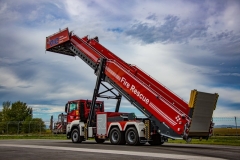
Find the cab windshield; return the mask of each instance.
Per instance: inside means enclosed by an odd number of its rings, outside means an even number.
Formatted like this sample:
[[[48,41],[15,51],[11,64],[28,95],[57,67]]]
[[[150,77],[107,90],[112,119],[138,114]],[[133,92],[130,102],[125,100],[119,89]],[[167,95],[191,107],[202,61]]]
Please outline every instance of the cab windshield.
[[[71,112],[75,110],[77,110],[77,103],[70,103],[69,106],[69,112]]]

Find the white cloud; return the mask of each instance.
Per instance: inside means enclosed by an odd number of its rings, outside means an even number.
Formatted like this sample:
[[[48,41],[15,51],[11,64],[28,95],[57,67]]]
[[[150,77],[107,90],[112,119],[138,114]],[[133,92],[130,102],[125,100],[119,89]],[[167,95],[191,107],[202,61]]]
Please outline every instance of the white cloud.
[[[224,9],[224,14],[221,16],[223,16],[222,19],[222,23],[224,23],[224,28],[227,28],[229,30],[235,30],[239,31],[239,25],[240,21],[239,18],[235,18],[235,16],[240,14],[240,7],[239,2],[235,1],[230,2],[232,3],[228,3],[228,7],[226,7],[225,11]]]
[[[29,104],[27,105],[33,109],[33,113],[36,112],[35,114],[41,114],[39,113],[44,114],[48,114],[48,113],[50,114],[58,112],[64,112],[64,108],[65,104],[61,105],[63,106],[55,105],[50,105],[34,104]]]
[[[234,116],[239,117],[240,109],[234,110],[233,110],[226,106],[220,106],[222,105],[218,106],[217,107],[213,114],[213,117],[236,117]]]
[[[206,86],[203,86],[202,89],[207,91],[211,93],[218,93],[219,95],[219,99],[221,99],[227,102],[234,103],[240,103],[239,94],[240,96],[240,90],[236,89],[234,89],[226,87],[212,87],[210,88]]]

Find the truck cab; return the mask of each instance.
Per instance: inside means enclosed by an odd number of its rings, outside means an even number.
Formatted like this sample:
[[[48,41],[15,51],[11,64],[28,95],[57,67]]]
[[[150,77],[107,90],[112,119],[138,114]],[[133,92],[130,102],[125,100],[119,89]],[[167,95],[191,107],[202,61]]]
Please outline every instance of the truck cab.
[[[90,111],[91,102],[90,100],[86,100],[80,99],[81,100],[76,100],[68,101],[65,106],[65,111],[67,114],[67,132],[66,130],[67,138],[69,138],[69,140],[72,136],[72,132],[75,128],[79,129],[79,123],[83,123],[83,124],[87,123],[88,116]],[[104,112],[104,102],[102,101],[96,101],[95,104],[94,114],[95,116],[97,112]],[[92,120],[95,121],[95,118]]]

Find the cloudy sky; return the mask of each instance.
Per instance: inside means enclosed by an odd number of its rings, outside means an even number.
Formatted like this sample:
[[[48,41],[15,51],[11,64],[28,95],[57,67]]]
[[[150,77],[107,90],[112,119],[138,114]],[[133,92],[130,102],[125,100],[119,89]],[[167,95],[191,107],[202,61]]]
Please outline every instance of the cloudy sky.
[[[236,0],[222,0],[212,1],[194,0],[190,1],[184,0],[169,1],[165,0],[136,0],[126,1],[118,0],[114,1],[98,0],[94,1],[74,0],[37,0],[6,0],[0,0],[0,98],[0,103],[7,101],[15,102],[19,100],[25,102],[34,109],[34,117],[39,117],[48,122],[52,114],[56,118],[59,113],[64,112],[64,105],[68,100],[79,99],[91,99],[96,78],[92,69],[77,57],[70,57],[45,51],[45,37],[67,27],[80,37],[88,35],[92,37],[98,36],[101,44],[110,50],[128,63],[135,64],[188,102],[191,89],[213,93],[218,93],[220,97],[214,115],[216,117],[227,117],[240,116],[240,2]],[[123,100],[120,111],[134,112],[138,115],[142,115],[134,107],[125,100]],[[114,111],[115,101],[105,100],[107,111]]]

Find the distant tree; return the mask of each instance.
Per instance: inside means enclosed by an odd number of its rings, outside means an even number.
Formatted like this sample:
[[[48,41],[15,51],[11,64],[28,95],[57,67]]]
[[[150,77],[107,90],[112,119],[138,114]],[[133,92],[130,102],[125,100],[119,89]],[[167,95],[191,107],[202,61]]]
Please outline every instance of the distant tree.
[[[2,111],[0,111],[0,134],[3,133],[4,125],[2,121],[3,117],[2,119]]]
[[[1,123],[3,118],[2,115],[2,111],[0,111],[0,123]]]
[[[33,118],[32,115],[32,108],[27,105],[26,103],[19,101],[12,103],[12,105],[10,101],[5,101],[7,102],[3,102],[3,109],[0,116],[0,122],[2,125],[0,124],[0,132],[17,133],[23,133],[43,132],[45,131],[45,125],[41,118]]]
[[[44,132],[46,131],[45,127],[46,128],[44,121],[40,118],[27,118],[22,124],[22,132],[25,133],[35,133]]]
[[[3,102],[2,118],[2,120],[3,122],[8,121],[9,117],[8,119],[9,110],[10,112],[11,102],[9,101],[5,101],[7,102]]]
[[[3,108],[1,112],[1,132],[0,130],[1,133],[5,133],[7,129],[7,122],[9,119],[8,114],[10,110],[11,104],[11,102],[9,101],[5,101],[7,102],[3,102]]]
[[[27,104],[19,101],[18,101],[14,103],[13,102],[11,107],[7,109],[7,115],[8,121],[24,121],[26,118],[31,117],[32,119],[32,108],[28,107]]]

